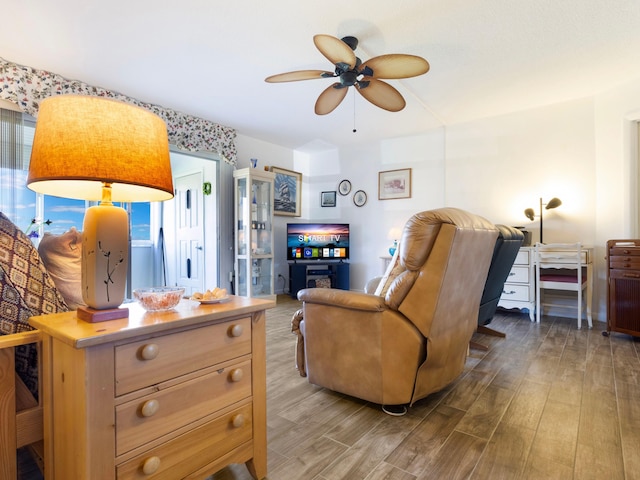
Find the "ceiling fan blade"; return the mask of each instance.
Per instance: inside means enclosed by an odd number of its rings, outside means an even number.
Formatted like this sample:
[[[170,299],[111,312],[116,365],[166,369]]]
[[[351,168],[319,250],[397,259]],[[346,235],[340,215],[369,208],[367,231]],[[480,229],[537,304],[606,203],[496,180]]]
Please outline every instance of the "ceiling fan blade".
[[[302,70],[300,71],[295,71],[273,75],[266,78],[265,81],[271,83],[288,82],[306,80],[317,79],[335,76],[333,72],[329,72],[320,70]]]
[[[331,62],[335,65],[342,63],[347,64],[351,70],[356,64],[356,56],[354,52],[346,43],[339,39],[330,35],[318,34],[313,37],[314,43],[319,51]]]
[[[340,83],[336,82],[321,93],[316,102],[315,107],[315,113],[318,115],[324,115],[331,112],[340,104],[347,94],[348,87],[342,87]],[[337,85],[340,88],[336,88]]]
[[[424,74],[428,71],[430,67],[428,62],[421,57],[413,55],[403,54],[387,54],[372,58],[363,63],[360,70],[365,75],[380,79],[397,79],[408,78]],[[364,72],[366,67],[370,68],[372,72]]]
[[[387,83],[370,77],[366,77],[362,80],[370,82],[366,87],[360,87],[358,83],[356,86],[358,91],[366,100],[379,107],[388,111],[395,112],[402,110],[405,107],[406,103],[401,94],[393,87]]]

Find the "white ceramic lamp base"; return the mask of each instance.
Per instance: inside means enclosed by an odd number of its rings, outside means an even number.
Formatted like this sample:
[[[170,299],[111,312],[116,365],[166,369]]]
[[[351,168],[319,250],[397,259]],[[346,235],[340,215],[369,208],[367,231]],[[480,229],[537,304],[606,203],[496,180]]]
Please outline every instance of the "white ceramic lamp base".
[[[85,214],[83,229],[82,276],[83,299],[90,309],[95,310],[117,309],[119,311],[110,313],[104,312],[99,321],[128,316],[128,308],[116,309],[122,304],[125,297],[128,263],[129,225],[127,212],[123,209],[109,204],[103,204],[88,208]],[[87,309],[79,310],[79,316],[84,319]]]

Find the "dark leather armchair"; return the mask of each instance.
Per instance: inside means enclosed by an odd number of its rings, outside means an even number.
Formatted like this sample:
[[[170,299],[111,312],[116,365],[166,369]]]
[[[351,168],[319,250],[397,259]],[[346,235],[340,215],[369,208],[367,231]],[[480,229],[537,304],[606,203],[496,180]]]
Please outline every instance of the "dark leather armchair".
[[[495,225],[499,232],[494,249],[491,263],[484,288],[480,304],[478,319],[478,332],[496,336],[504,337],[505,334],[485,326],[491,322],[495,314],[504,286],[520,248],[524,240],[524,234],[519,230],[513,227],[502,225]],[[487,347],[472,341],[472,346],[484,349],[488,348]]]
[[[298,339],[303,341],[304,365],[310,383],[382,405],[403,405],[411,403],[445,387],[462,373],[466,360],[469,342],[477,326],[477,314],[497,235],[495,226],[483,218],[458,209],[445,208],[417,213],[405,225],[393,268],[382,280],[375,294],[329,289],[303,289],[297,295],[303,303]]]

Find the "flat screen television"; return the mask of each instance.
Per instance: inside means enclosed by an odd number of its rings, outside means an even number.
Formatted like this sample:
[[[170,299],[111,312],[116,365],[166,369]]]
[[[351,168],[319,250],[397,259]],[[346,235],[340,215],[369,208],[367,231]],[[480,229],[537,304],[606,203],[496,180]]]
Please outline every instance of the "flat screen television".
[[[344,260],[349,259],[349,224],[337,223],[289,223],[287,226],[287,260],[293,261],[300,260]]]

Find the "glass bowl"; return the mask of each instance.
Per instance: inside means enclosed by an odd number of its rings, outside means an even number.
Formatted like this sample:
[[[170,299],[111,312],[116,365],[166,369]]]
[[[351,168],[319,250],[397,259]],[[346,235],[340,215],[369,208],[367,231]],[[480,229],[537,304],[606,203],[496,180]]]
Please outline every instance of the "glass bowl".
[[[133,296],[145,310],[152,312],[164,311],[173,309],[179,302],[185,291],[185,287],[152,287],[148,288],[134,289]]]

